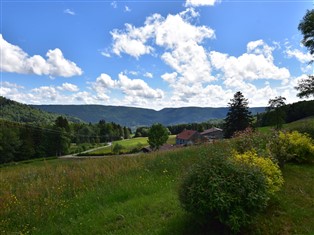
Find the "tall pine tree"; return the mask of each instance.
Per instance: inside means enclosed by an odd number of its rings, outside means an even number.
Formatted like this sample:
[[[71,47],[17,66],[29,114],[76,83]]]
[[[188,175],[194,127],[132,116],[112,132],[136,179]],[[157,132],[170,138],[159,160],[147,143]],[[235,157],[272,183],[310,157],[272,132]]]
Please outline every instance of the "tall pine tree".
[[[225,119],[224,130],[224,134],[225,138],[229,138],[232,137],[235,132],[244,130],[252,124],[253,118],[251,113],[248,109],[248,102],[240,91],[239,91],[234,94],[234,98],[230,100],[232,102],[228,103],[229,106],[229,110]]]

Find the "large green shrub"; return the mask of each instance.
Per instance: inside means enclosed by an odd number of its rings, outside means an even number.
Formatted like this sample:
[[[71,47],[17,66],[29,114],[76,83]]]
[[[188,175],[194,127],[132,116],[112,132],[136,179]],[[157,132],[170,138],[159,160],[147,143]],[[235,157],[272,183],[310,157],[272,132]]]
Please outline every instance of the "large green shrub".
[[[201,162],[193,167],[183,180],[182,184],[179,191],[179,199],[184,209],[206,220],[217,219],[222,223],[228,226],[231,230],[235,232],[239,231],[241,227],[250,223],[253,216],[257,214],[265,208],[269,198],[268,187],[265,175],[260,168],[253,165],[244,164],[240,161],[236,161],[232,158],[227,158],[216,155]]]
[[[277,160],[282,168],[287,161],[293,160],[297,162],[302,163],[310,162],[314,160],[314,141],[307,134],[303,134],[296,131],[286,133],[284,132],[279,132],[275,134],[268,146],[269,153],[273,159]]]
[[[314,160],[314,143],[312,139],[310,138],[308,134],[303,134],[296,131],[294,131],[289,133],[285,133],[281,132],[278,137],[281,139],[287,139],[289,144],[288,151],[289,154],[292,155],[292,159],[300,163],[310,162]]]

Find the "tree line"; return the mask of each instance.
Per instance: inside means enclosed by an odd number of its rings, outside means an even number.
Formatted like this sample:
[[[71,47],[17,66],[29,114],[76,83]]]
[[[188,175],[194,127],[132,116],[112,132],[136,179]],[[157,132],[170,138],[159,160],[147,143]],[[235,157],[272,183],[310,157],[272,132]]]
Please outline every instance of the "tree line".
[[[112,122],[107,122],[103,120],[96,124],[76,123],[69,123],[66,117],[59,116],[53,124],[39,125],[20,123],[4,120],[0,120],[0,163],[4,163],[31,159],[65,155],[69,153],[71,143],[75,143],[78,145],[85,143],[101,143],[130,138],[131,133],[131,129]]]

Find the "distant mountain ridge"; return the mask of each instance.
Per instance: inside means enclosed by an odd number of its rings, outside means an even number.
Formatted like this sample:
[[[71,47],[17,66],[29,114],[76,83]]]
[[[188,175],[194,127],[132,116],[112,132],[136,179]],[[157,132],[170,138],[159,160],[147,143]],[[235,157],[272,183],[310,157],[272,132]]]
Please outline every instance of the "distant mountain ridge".
[[[60,114],[59,114],[48,112],[34,108],[32,106],[20,103],[6,98],[2,96],[0,96],[0,119],[16,122],[25,123],[32,123],[44,125],[53,123]],[[67,119],[72,122],[82,122],[82,120],[77,119],[79,118],[67,116]]]
[[[165,108],[159,111],[151,109],[139,108],[134,107],[116,106],[90,105],[32,105],[32,107],[45,111],[61,114],[65,114],[76,117],[84,121],[94,123],[99,122],[99,120],[104,120],[108,122],[114,122],[128,127],[145,126],[149,126],[155,123],[160,123],[164,125],[172,125],[186,123],[192,123],[205,122],[211,119],[224,119],[229,109],[228,107],[217,108],[199,107]],[[249,108],[252,114],[260,113],[265,111],[265,107],[259,107],[255,108]]]

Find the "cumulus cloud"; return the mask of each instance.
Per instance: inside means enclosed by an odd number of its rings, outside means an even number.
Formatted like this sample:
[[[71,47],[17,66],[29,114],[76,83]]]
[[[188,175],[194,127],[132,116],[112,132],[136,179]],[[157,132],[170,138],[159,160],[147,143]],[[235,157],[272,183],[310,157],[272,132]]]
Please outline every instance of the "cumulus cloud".
[[[205,39],[210,39],[215,38],[214,30],[206,26],[196,26],[190,23],[191,19],[198,17],[198,13],[193,9],[190,8],[182,12],[174,15],[170,14],[165,18],[158,14],[147,17],[143,27],[135,27],[129,24],[125,24],[125,30],[118,30],[116,29],[111,32],[113,39],[113,52],[118,55],[125,53],[137,58],[142,55],[154,52],[153,44],[166,50],[161,56],[161,59],[175,71],[178,75],[179,82],[192,83],[200,81],[205,82],[216,80],[211,74],[211,66],[209,62],[207,53],[205,49],[202,45]]]
[[[149,53],[153,52],[153,47],[146,45],[147,40],[152,37],[154,30],[154,25],[151,24],[151,21],[156,17],[160,17],[156,15],[148,18],[145,23],[145,26],[137,28],[129,24],[125,24],[125,30],[114,29],[111,33],[113,41],[113,46],[112,50],[115,54],[120,56],[121,53],[125,53],[137,58],[145,54],[149,54]]]
[[[284,68],[277,67],[274,63],[274,59],[272,53],[273,48],[269,46],[261,40],[249,42],[247,46],[247,52],[243,54],[238,57],[230,56],[229,55],[214,51],[210,51],[209,55],[211,63],[215,69],[222,73],[225,80],[225,85],[230,86],[236,87],[240,85],[242,81],[247,80],[268,79],[277,80],[281,80],[286,83],[290,76],[290,73],[288,69],[283,67]]]
[[[58,89],[64,91],[75,92],[79,91],[79,89],[77,85],[68,83],[63,83],[62,86],[59,86]]]
[[[30,56],[19,47],[15,45],[8,43],[0,33],[0,44],[2,52],[2,62],[0,66],[0,70],[3,72],[8,72],[24,74],[47,75],[53,77],[61,76],[62,77],[69,77],[79,75],[81,75],[83,72],[75,63],[64,58],[63,54],[61,50],[57,48],[53,50],[49,50],[46,55],[47,59],[46,60],[39,55]]]
[[[211,66],[208,59],[205,49],[201,46],[197,45],[194,41],[190,41],[186,43],[181,43],[176,49],[171,52],[167,52],[163,54],[161,58],[163,59],[166,64],[167,64],[180,75],[179,78],[180,82],[185,83],[206,82],[210,82],[216,79],[211,75]]]
[[[193,42],[197,44],[201,43],[205,38],[214,38],[214,32],[211,28],[204,26],[195,26],[190,23],[189,19],[197,17],[196,13],[192,8],[175,15],[170,14],[165,18],[158,14],[147,17],[143,27],[135,27],[130,24],[125,24],[125,29],[123,30],[114,29],[111,33],[113,40],[113,53],[121,56],[121,53],[125,53],[137,58],[145,54],[149,54],[155,51],[151,45],[148,45],[148,42],[154,43],[158,46],[168,49],[174,49],[181,45],[182,43]]]
[[[185,6],[189,7],[193,7],[208,6],[212,6],[216,3],[218,3],[222,0],[187,0],[185,4]]]
[[[121,91],[125,95],[124,100],[128,103],[133,105],[137,104],[141,104],[148,103],[148,100],[157,99],[161,100],[164,96],[164,92],[160,89],[154,89],[150,87],[147,83],[140,79],[132,79],[128,78],[124,73],[120,73],[117,80],[113,80],[109,75],[105,74],[101,74],[96,80],[96,82],[92,84],[92,88],[96,91],[97,95],[103,95],[110,92],[110,90],[115,89]]]

